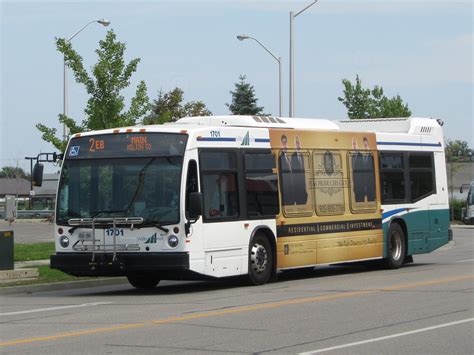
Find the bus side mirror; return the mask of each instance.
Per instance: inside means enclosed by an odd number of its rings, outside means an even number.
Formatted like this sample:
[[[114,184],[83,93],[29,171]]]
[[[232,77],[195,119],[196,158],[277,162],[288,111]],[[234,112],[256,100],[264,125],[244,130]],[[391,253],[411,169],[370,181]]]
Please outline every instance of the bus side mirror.
[[[44,167],[43,164],[39,163],[36,163],[33,170],[32,182],[33,186],[37,186],[40,187],[42,186],[43,176],[43,171]]]
[[[189,198],[189,215],[190,219],[198,219],[203,213],[203,197],[201,192],[191,192]]]

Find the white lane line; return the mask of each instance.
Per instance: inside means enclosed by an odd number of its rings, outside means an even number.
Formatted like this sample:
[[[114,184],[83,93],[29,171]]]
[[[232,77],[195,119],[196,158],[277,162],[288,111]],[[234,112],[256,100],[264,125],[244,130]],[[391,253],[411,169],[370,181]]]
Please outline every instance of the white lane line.
[[[34,313],[51,311],[78,308],[93,306],[106,305],[114,303],[112,302],[96,302],[94,303],[88,303],[73,305],[60,306],[45,308],[33,309],[20,311],[10,312],[0,313],[0,316],[4,316],[17,315]]]
[[[474,261],[474,259],[466,259],[464,260],[460,260],[454,262],[459,263],[465,262]]]
[[[366,340],[357,342],[350,343],[326,348],[314,350],[306,352],[300,353],[300,355],[304,355],[315,354],[350,347],[379,341],[394,338],[412,334],[428,331],[436,329],[450,326],[474,321],[474,318],[470,318],[462,320],[448,323],[446,323],[437,325],[406,332],[399,333],[387,336],[380,337]]]

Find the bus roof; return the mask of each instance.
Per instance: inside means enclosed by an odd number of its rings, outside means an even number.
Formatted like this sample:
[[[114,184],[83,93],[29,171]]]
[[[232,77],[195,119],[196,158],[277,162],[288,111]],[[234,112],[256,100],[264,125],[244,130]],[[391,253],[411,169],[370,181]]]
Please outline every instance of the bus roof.
[[[339,129],[336,123],[330,120],[315,118],[291,118],[267,116],[252,116],[230,115],[228,116],[213,116],[191,117],[186,117],[178,120],[175,124],[181,125],[204,126],[225,126],[244,127],[267,128],[310,129],[327,130],[335,130]]]
[[[325,119],[311,118],[295,118],[264,116],[256,116],[222,115],[220,116],[203,116],[182,118],[174,122],[165,124],[127,127],[102,130],[77,134],[72,137],[95,135],[99,134],[159,132],[182,133],[197,137],[200,146],[205,145],[209,142],[220,142],[232,146],[244,141],[246,135],[250,132],[250,146],[254,146],[253,142],[258,142],[257,147],[268,147],[268,129],[333,131],[352,132],[368,132],[376,133],[378,144],[386,144],[378,148],[388,149],[394,144],[385,142],[394,142],[398,141],[407,143],[406,150],[420,145],[443,149],[443,138],[440,120],[416,117],[402,118],[358,119],[351,120],[333,121]]]

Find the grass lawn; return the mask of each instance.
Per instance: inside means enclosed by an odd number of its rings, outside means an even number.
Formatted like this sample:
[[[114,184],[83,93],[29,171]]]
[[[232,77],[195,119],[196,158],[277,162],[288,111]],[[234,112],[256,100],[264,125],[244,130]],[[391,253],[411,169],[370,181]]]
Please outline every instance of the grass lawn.
[[[84,277],[80,278],[66,274],[61,271],[53,269],[50,268],[49,265],[41,265],[37,267],[39,272],[39,280],[41,280],[41,282],[51,282],[70,281],[82,279],[86,279]]]
[[[24,261],[39,260],[49,259],[51,255],[55,253],[55,249],[54,242],[43,242],[45,243],[22,244],[15,244],[14,249],[14,262],[20,261]]]

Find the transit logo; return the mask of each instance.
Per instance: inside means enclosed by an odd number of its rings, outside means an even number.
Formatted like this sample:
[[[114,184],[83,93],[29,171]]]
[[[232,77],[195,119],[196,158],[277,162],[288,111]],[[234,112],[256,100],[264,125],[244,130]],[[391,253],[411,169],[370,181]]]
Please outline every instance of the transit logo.
[[[242,141],[241,146],[249,146],[250,144],[249,132],[248,130]]]
[[[157,234],[155,233],[149,237],[148,238],[144,243],[145,244],[153,244],[157,243]]]

